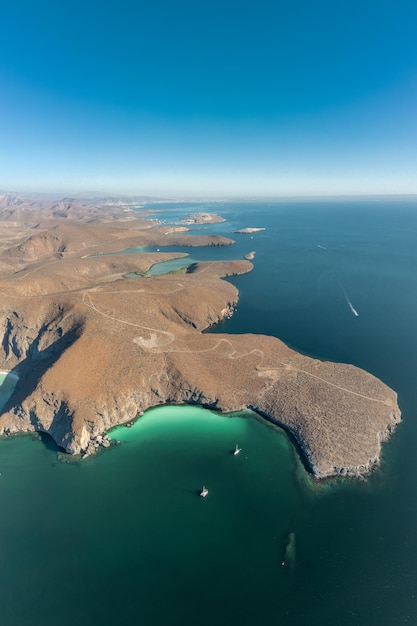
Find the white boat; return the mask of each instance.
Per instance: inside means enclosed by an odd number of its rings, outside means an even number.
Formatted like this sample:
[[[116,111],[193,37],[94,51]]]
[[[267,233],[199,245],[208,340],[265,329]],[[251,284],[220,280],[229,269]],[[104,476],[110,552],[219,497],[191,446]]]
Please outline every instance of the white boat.
[[[205,497],[208,495],[208,488],[207,490],[205,486],[203,486],[203,488],[201,492],[200,491],[200,496],[204,498]]]
[[[237,443],[233,452],[233,455],[236,455],[240,453],[241,449],[241,448],[238,447],[238,445]]]

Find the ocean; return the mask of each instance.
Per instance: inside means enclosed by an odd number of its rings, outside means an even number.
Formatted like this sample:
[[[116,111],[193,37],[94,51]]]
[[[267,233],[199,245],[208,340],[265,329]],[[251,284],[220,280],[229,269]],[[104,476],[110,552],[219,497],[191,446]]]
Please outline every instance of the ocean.
[[[83,461],[66,458],[48,437],[24,435],[0,440],[0,621],[6,626],[87,626],[112,624],[150,626],[221,625],[235,622],[243,626],[387,626],[417,623],[417,465],[414,458],[417,445],[417,201],[353,201],[321,202],[157,204],[158,218],[171,222],[195,211],[219,212],[227,221],[217,224],[196,226],[192,234],[217,233],[232,237],[237,242],[230,247],[179,248],[190,255],[189,261],[239,258],[256,250],[253,272],[228,279],[239,288],[240,300],[234,316],[206,332],[259,333],[277,336],[293,348],[320,359],[353,363],[380,378],[398,393],[403,420],[391,440],[384,445],[382,463],[366,480],[337,479],[316,483],[308,473],[286,434],[249,412],[224,416],[196,407],[159,407],[148,412],[130,428],[120,427],[110,433],[117,445]],[[233,234],[244,226],[266,228],[252,235]],[[156,273],[179,267],[175,264],[152,269]],[[198,495],[204,484],[209,492],[205,499]],[[242,449],[239,455],[231,454],[236,444]]]

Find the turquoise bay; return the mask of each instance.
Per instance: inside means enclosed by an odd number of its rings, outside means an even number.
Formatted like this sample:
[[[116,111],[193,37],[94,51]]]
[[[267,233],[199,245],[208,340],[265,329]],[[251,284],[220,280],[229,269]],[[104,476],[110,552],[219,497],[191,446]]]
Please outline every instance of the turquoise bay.
[[[0,497],[8,509],[0,518],[0,534],[3,539],[0,559],[1,607],[4,624],[86,624],[115,622],[153,624],[208,623],[238,614],[242,620],[255,618],[260,612],[253,600],[253,589],[258,587],[260,571],[267,576],[260,589],[261,596],[268,605],[267,620],[276,584],[287,588],[292,577],[291,564],[281,566],[288,535],[294,528],[294,512],[298,509],[302,488],[297,479],[298,460],[285,435],[252,416],[220,416],[196,407],[162,407],[148,412],[130,428],[119,427],[110,434],[122,444],[84,462],[67,463],[57,460],[56,450],[26,436],[2,442]],[[204,482],[210,494],[204,499],[198,496]],[[237,440],[243,451],[237,456],[231,454]],[[64,610],[70,592],[72,598],[70,611]],[[208,598],[208,604],[200,616],[201,604]],[[272,601],[279,608],[278,598]]]

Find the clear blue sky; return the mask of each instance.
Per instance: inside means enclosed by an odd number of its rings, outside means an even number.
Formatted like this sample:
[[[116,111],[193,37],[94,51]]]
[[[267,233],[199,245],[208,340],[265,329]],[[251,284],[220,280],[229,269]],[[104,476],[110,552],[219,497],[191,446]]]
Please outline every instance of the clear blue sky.
[[[11,190],[103,191],[172,196],[215,196],[387,193],[417,193],[417,0],[221,0],[4,0],[0,4],[0,188]]]

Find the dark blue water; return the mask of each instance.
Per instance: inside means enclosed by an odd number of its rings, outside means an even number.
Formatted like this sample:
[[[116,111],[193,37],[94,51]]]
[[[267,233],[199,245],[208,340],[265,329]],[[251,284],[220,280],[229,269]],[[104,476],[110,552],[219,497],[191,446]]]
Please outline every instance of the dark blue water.
[[[184,249],[195,259],[238,258],[255,249],[254,271],[232,279],[241,292],[236,315],[210,332],[255,332],[276,335],[295,348],[319,358],[352,363],[374,373],[397,391],[404,421],[384,450],[382,466],[365,481],[340,480],[318,485],[311,482],[285,434],[250,416],[220,417],[205,412],[190,416],[191,409],[149,413],[132,428],[114,434],[124,442],[89,460],[69,465],[58,460],[54,446],[25,436],[0,442],[0,619],[6,626],[135,623],[145,626],[215,624],[314,626],[386,626],[417,623],[417,469],[414,457],[417,446],[416,392],[417,388],[417,202],[337,203],[226,204],[200,208],[222,214],[228,221],[203,230],[232,236],[237,243],[229,248]],[[199,208],[162,206],[161,218],[169,219],[170,207],[176,210],[175,220]],[[249,226],[267,228],[250,236],[232,234],[235,229]],[[196,493],[206,483],[210,494],[204,501]],[[236,459],[229,453],[238,441],[243,451]]]

